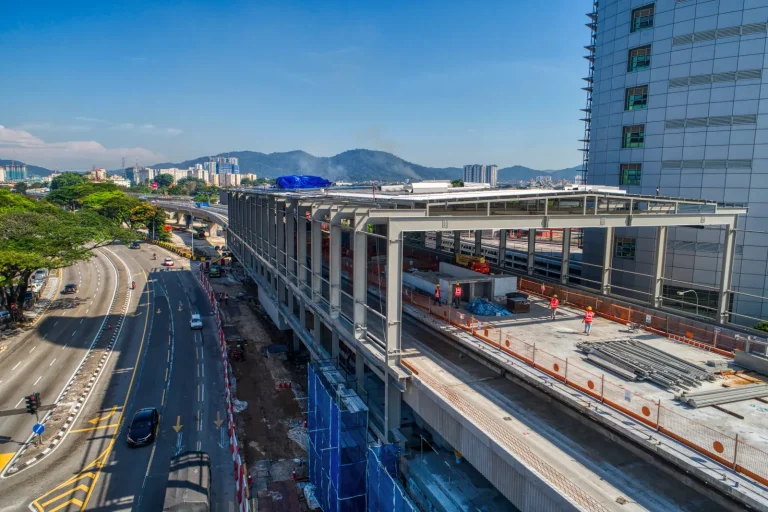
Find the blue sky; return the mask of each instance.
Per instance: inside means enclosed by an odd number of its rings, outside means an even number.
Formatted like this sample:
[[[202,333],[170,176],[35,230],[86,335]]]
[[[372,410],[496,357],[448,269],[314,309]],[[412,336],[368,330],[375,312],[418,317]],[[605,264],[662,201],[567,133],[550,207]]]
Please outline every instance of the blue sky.
[[[176,1],[154,2],[137,0],[122,2],[15,2],[4,9],[0,45],[4,79],[0,83],[0,158],[16,158],[52,168],[120,167],[122,156],[146,165],[236,150],[271,152],[301,149],[325,157],[356,147],[389,151],[418,164],[433,166],[458,166],[469,163],[519,164],[541,169],[565,168],[580,163],[578,142],[584,127],[578,120],[585,100],[582,77],[588,72],[583,47],[589,41],[585,24],[589,1],[549,0],[376,2],[356,1]]]

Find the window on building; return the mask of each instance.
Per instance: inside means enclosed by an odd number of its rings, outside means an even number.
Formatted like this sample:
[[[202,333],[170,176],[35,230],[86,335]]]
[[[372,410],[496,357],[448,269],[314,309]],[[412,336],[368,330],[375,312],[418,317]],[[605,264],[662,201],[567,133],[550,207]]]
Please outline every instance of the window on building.
[[[649,28],[653,26],[654,10],[654,4],[650,4],[633,10],[632,13],[631,32],[635,32],[644,29]]]
[[[651,50],[651,45],[636,48],[629,50],[628,69],[629,72],[644,70],[650,68]]]
[[[641,184],[642,170],[642,165],[638,163],[632,163],[628,164],[621,164],[620,169],[620,185],[624,185],[628,186]]]
[[[622,148],[640,148],[644,147],[644,125],[634,125],[632,126],[627,126],[623,127]]]
[[[615,238],[614,251],[614,256],[617,258],[635,260],[636,244],[636,239],[631,237],[617,237]]]
[[[630,111],[639,110],[643,110],[647,108],[647,103],[648,85],[636,87],[626,89],[625,100],[625,110]]]

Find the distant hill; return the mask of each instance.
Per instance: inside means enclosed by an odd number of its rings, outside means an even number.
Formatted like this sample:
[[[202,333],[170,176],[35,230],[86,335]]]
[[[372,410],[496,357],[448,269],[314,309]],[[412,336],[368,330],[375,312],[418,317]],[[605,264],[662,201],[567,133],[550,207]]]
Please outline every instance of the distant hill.
[[[370,180],[391,181],[430,179],[455,179],[463,177],[463,169],[456,167],[437,168],[422,166],[402,159],[390,153],[363,149],[354,149],[329,157],[317,157],[303,151],[295,151],[269,154],[251,151],[240,151],[224,153],[215,156],[239,158],[240,173],[253,173],[260,177],[272,178],[287,174],[308,174],[321,176],[334,181],[366,181]],[[534,170],[520,165],[499,169],[499,180],[505,182],[514,182],[531,179],[544,174],[550,175],[555,182],[563,177],[572,181],[581,166],[560,170]],[[152,168],[166,168],[170,167],[185,168],[208,161],[209,157],[202,157],[177,163],[167,162],[155,164]]]
[[[38,176],[42,177],[51,175],[52,170],[41,167],[27,164],[27,171],[29,176]],[[24,163],[19,161],[5,160],[0,160],[0,166],[5,167],[11,165],[12,161],[18,164]]]

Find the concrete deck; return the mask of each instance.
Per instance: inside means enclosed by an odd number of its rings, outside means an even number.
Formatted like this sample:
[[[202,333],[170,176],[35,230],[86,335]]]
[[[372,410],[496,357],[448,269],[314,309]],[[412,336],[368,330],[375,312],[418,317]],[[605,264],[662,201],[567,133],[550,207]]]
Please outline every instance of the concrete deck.
[[[578,420],[553,408],[552,404],[476,361],[432,334],[428,328],[418,326],[414,321],[407,321],[407,335],[404,328],[405,360],[423,375],[435,380],[469,403],[476,412],[477,418],[467,418],[478,422],[477,427],[488,432],[481,422],[492,422],[494,428],[500,428],[515,439],[544,464],[551,466],[564,478],[588,494],[595,502],[609,510],[656,510],[661,511],[684,510],[696,511],[721,510],[721,506],[675,480],[620,445],[612,442]]]
[[[631,382],[612,374],[588,361],[582,352],[576,348],[576,344],[583,341],[605,341],[617,339],[632,339],[705,367],[708,360],[730,360],[725,357],[645,331],[632,332],[624,325],[599,317],[594,320],[591,336],[584,336],[583,311],[560,305],[555,322],[551,321],[548,301],[531,296],[531,312],[502,317],[475,317],[527,343],[536,344],[536,348],[563,359],[567,358],[593,373],[605,374],[607,378],[631,391],[671,409],[678,413],[731,436],[739,435],[739,439],[768,451],[768,404],[755,400],[750,400],[728,404],[723,407],[744,417],[743,420],[711,407],[693,409],[675,400],[673,392],[662,388],[650,382]],[[736,383],[738,379],[720,377],[714,382],[707,382],[691,391],[702,391]]]

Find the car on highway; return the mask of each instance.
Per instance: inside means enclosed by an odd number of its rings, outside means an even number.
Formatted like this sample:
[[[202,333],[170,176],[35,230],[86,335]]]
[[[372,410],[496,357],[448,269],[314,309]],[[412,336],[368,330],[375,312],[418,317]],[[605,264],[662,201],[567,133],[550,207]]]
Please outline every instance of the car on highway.
[[[134,416],[128,429],[127,438],[128,445],[133,446],[139,446],[152,443],[154,441],[159,423],[159,415],[157,409],[153,408],[145,408],[137,411]]]
[[[75,284],[66,284],[64,288],[61,293],[64,294],[74,294],[78,292],[78,286]]]
[[[32,281],[39,282],[45,282],[48,276],[48,273],[46,269],[37,269],[31,277]]]
[[[172,258],[168,257],[166,258],[165,258],[162,264],[164,266],[174,266],[174,262]]]
[[[191,329],[202,329],[203,325],[202,320],[200,314],[199,314],[194,313],[191,317],[190,324]]]
[[[137,241],[132,241],[130,244],[130,249],[140,249],[140,243]]]

